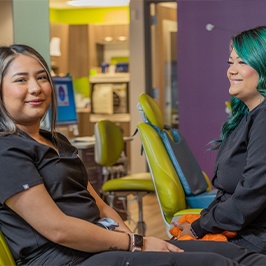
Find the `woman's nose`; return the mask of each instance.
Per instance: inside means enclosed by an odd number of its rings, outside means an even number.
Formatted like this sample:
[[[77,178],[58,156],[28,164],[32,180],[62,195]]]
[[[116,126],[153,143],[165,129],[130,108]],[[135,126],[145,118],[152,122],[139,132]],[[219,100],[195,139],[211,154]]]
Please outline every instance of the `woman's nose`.
[[[29,83],[28,92],[32,94],[39,94],[41,92],[41,88],[39,84],[37,83],[39,82],[34,81],[36,82],[31,82]]]
[[[230,65],[228,69],[228,72],[231,74],[237,74],[237,72],[238,72],[236,67],[234,65]]]

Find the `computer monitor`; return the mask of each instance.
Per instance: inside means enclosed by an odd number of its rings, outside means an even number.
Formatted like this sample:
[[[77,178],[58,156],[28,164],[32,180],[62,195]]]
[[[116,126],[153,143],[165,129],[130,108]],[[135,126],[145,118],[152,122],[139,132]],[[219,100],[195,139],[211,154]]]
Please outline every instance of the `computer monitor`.
[[[75,98],[74,94],[73,81],[72,77],[52,77],[53,81],[57,100],[57,113],[56,126],[72,125],[77,124],[78,124],[78,117],[76,109]]]

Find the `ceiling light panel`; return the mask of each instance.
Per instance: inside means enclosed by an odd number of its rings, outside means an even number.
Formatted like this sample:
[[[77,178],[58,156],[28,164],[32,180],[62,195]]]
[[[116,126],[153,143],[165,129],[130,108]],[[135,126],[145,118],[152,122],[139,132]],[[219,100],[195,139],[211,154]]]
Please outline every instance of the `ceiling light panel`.
[[[92,0],[71,0],[73,1],[68,1],[68,4],[72,6],[77,6],[81,7],[82,6],[99,7],[103,7],[120,6],[125,6],[129,5],[129,1],[131,0],[96,0],[98,1]]]

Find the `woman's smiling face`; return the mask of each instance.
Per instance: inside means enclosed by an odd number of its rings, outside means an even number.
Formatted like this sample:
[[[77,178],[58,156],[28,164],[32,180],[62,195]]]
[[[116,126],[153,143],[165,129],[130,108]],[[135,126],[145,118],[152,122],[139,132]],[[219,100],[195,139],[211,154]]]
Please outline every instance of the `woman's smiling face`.
[[[10,64],[4,77],[3,78],[2,89],[4,106],[11,117],[18,127],[25,125],[38,124],[48,108],[50,106],[52,90],[46,71],[38,61],[32,57],[24,55],[18,55]]]
[[[261,102],[263,98],[261,94],[257,91],[257,87],[259,79],[259,75],[257,71],[253,68],[245,63],[237,54],[234,49],[233,49],[230,55],[228,63],[229,63],[229,67],[227,71],[227,76],[229,80],[230,84],[229,93],[233,96],[243,101],[247,105],[249,110],[251,110],[257,106]]]

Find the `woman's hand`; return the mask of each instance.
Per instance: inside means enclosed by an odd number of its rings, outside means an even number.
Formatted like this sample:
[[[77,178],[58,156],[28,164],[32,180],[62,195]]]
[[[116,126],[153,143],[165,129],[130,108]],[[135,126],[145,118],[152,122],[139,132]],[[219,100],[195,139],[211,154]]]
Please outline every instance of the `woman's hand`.
[[[195,238],[191,231],[191,224],[189,223],[183,223],[173,222],[172,224],[177,227],[182,231],[180,235],[180,237],[187,235],[192,236],[194,238]]]
[[[144,242],[143,251],[152,251],[169,252],[184,252],[183,250],[172,244],[163,240],[153,237],[144,237]]]

